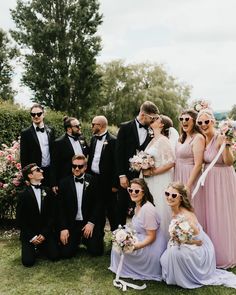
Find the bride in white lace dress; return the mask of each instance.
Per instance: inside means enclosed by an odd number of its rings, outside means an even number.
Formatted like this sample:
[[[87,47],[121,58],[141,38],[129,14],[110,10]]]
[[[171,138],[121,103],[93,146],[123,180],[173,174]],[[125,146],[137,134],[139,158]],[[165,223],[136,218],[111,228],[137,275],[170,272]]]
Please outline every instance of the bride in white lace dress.
[[[165,200],[164,193],[166,188],[168,187],[169,183],[173,181],[173,170],[175,159],[173,148],[171,142],[168,137],[169,135],[169,128],[173,128],[173,124],[171,119],[166,116],[162,115],[150,125],[153,130],[154,134],[153,138],[145,150],[148,154],[152,155],[155,161],[155,167],[150,169],[144,170],[142,172],[144,178],[148,186],[150,191],[153,196],[155,205],[161,220],[161,228],[163,233],[168,240],[169,236],[168,230],[171,218],[171,213],[170,209]]]

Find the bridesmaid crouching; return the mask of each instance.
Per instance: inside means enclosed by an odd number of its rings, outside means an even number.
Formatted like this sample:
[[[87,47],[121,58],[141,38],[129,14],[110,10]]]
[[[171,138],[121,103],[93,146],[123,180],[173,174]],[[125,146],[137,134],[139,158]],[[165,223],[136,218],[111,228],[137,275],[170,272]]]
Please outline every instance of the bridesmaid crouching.
[[[135,214],[132,219],[132,224],[133,228],[136,232],[136,235],[138,242],[135,243],[135,247],[133,253],[124,253],[124,259],[122,268],[120,273],[120,277],[141,280],[150,280],[161,281],[162,277],[160,261],[160,257],[166,248],[166,241],[160,227],[160,222],[158,214],[153,204],[153,198],[144,180],[142,179],[133,179],[128,190],[131,200],[136,203]],[[112,271],[116,273],[118,268],[121,254],[112,249],[111,256],[111,264],[109,268]]]
[[[162,273],[163,278],[166,283],[172,285],[177,285],[186,288],[191,289],[200,287],[204,285],[224,285],[228,287],[236,288],[236,276],[233,274],[224,270],[220,270],[216,269],[216,263],[214,247],[210,239],[199,224],[189,200],[188,192],[187,188],[181,183],[177,182],[170,184],[165,193],[167,202],[172,211],[172,219],[169,230],[171,238],[169,242],[166,250],[161,257]]]

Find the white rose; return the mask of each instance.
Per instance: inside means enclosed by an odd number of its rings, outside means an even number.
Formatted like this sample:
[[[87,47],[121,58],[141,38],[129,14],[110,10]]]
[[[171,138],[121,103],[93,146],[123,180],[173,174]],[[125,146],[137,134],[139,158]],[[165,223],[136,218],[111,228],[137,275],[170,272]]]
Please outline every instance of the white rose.
[[[116,233],[115,238],[118,243],[120,243],[126,239],[127,235],[127,233],[123,230],[122,229],[120,230]]]
[[[188,222],[186,220],[185,222],[181,222],[179,225],[179,226],[183,231],[188,232],[191,228]]]

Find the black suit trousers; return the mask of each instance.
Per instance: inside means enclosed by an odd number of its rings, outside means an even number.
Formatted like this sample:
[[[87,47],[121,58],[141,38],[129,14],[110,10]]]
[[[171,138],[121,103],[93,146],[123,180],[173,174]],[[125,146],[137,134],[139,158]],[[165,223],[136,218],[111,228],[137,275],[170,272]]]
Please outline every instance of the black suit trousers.
[[[64,258],[70,258],[76,255],[78,248],[78,247],[80,243],[84,244],[87,248],[88,253],[92,255],[93,256],[98,256],[102,255],[104,250],[103,239],[101,228],[98,224],[94,226],[93,234],[91,238],[84,238],[82,229],[85,225],[84,222],[80,221],[75,221],[73,225],[69,230],[69,236],[68,243],[65,245],[61,244],[61,257]]]
[[[38,254],[42,254],[46,256],[49,260],[54,261],[58,259],[59,257],[59,248],[55,238],[52,234],[52,236],[50,236],[40,245],[35,246],[34,244],[29,242],[30,241],[22,240],[21,242],[22,246],[21,253],[22,264],[27,267],[30,267],[34,265],[36,261]]]

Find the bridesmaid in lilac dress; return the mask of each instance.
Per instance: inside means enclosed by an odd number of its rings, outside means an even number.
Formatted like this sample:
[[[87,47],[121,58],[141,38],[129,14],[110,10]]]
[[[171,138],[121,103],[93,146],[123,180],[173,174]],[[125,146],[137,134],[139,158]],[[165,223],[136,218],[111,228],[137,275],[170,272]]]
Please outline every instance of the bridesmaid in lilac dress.
[[[193,190],[201,171],[203,160],[203,156],[205,145],[205,141],[204,137],[200,132],[199,128],[196,124],[197,112],[191,109],[182,112],[180,118],[179,118],[181,126],[181,133],[179,141],[176,147],[176,158],[175,169],[174,180],[183,182],[188,188],[191,192]]]
[[[161,281],[162,277],[160,261],[160,258],[166,247],[167,242],[164,237],[160,229],[160,223],[158,214],[153,204],[153,198],[149,191],[148,187],[143,179],[132,179],[131,185],[128,189],[131,199],[136,203],[135,214],[132,219],[132,225],[136,232],[138,241],[135,245],[135,250],[131,253],[125,253],[124,256],[123,265],[120,273],[120,277],[141,280],[150,280]],[[112,249],[111,256],[111,263],[109,269],[116,274],[119,264],[121,254]]]
[[[195,195],[194,202],[197,216],[204,229],[211,239],[214,245],[216,253],[216,263],[218,268],[225,268],[234,267],[236,264],[236,223],[235,219],[236,209],[236,174],[232,165],[234,160],[230,141],[225,136],[218,133],[214,127],[215,119],[211,110],[205,109],[200,112],[198,116],[197,121],[202,131],[206,137],[206,148],[204,154],[205,169],[210,164],[215,157],[221,145],[222,145],[225,140],[227,144],[223,152],[216,163],[207,175],[203,189],[203,194],[201,198]]]
[[[168,285],[177,285],[189,289],[199,288],[204,285],[224,285],[228,287],[236,288],[236,276],[230,272],[216,269],[216,265],[214,247],[210,239],[199,224],[189,200],[188,191],[184,185],[180,183],[172,183],[165,192],[168,205],[171,207],[173,219],[170,225],[170,235],[174,238],[169,241],[168,246],[161,258],[162,273],[163,279]],[[182,228],[191,228],[193,236],[188,239],[177,239],[175,234],[178,234],[178,227],[175,227],[176,221],[182,219],[186,224],[182,224]],[[178,237],[182,237],[179,234]]]

